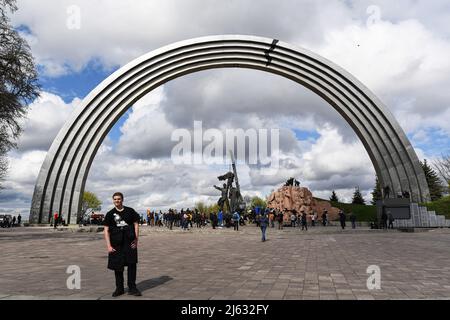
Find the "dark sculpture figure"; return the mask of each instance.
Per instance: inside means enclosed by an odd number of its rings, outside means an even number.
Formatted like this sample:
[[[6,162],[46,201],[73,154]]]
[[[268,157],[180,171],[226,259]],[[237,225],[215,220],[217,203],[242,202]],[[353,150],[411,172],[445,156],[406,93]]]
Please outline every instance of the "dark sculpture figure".
[[[223,184],[223,188],[221,188],[215,185],[214,186],[217,190],[221,191],[221,196],[218,201],[217,204],[219,205],[220,211],[224,212],[223,211],[223,207],[226,201],[228,204],[228,188],[226,184]]]
[[[384,198],[384,199],[389,198],[390,193],[390,189],[389,185],[387,185],[383,188]]]
[[[223,175],[216,177],[221,181],[225,180],[228,182],[223,184],[223,188],[220,188],[215,185],[214,186],[216,189],[221,191],[221,196],[217,203],[218,203],[220,210],[226,215],[227,213],[242,212],[245,208],[245,203],[241,194],[238,180],[235,162],[232,152],[230,152],[232,163],[233,172],[230,171]],[[225,202],[227,205],[227,211],[224,213],[223,209]],[[235,182],[235,186],[233,186],[233,182]]]
[[[293,186],[294,178],[292,177],[290,178],[286,181],[285,186]]]
[[[299,186],[300,184],[300,182],[294,178],[292,177],[290,177],[286,182],[284,186]]]
[[[229,191],[230,201],[230,205],[233,212],[237,210],[238,209],[238,205],[239,195],[237,188],[233,187],[231,187]]]
[[[218,177],[218,178],[220,181],[227,180],[227,189],[230,189],[232,185],[234,178],[234,174],[230,171],[225,174],[221,176]]]

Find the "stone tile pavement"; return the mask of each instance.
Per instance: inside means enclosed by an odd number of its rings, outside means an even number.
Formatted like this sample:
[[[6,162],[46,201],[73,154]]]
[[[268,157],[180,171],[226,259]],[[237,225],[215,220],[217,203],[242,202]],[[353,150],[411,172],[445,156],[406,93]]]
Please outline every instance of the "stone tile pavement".
[[[144,295],[140,298],[124,296],[115,299],[180,299],[184,300],[207,299],[287,299],[291,300],[310,299],[450,299],[450,229],[435,229],[425,232],[403,233],[404,232],[361,229],[343,231],[336,227],[316,227],[304,232],[297,228],[268,229],[266,242],[261,242],[259,229],[254,226],[241,227],[238,232],[231,229],[195,229],[184,231],[142,226],[139,246],[138,285]],[[107,257],[103,233],[57,231],[50,228],[26,228],[0,229],[0,299],[112,299],[111,294],[114,289],[114,276],[112,271],[106,269]],[[365,272],[370,264],[379,266],[381,273],[381,289],[369,290],[366,284],[369,274]],[[81,271],[81,289],[68,290],[66,283],[68,277],[67,268],[71,265],[78,265]]]

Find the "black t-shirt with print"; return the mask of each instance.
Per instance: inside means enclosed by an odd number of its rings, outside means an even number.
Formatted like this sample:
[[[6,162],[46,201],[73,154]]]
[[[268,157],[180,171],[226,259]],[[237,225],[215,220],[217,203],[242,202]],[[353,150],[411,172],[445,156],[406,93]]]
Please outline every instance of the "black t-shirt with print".
[[[135,236],[134,227],[134,223],[139,221],[140,217],[137,212],[133,208],[123,206],[123,211],[118,211],[115,207],[108,212],[105,217],[104,221],[104,225],[109,227],[109,229],[111,244],[113,247],[127,243],[134,240]]]
[[[104,225],[110,227],[114,227],[114,226],[118,227],[127,225],[132,226],[135,222],[139,222],[140,218],[139,214],[132,208],[123,206],[123,211],[118,211],[115,207],[108,212],[105,217],[104,221]]]

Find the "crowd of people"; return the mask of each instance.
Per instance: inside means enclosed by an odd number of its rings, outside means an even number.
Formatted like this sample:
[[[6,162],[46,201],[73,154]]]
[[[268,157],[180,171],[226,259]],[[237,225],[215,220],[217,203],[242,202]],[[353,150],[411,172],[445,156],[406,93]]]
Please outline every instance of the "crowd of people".
[[[314,227],[318,225],[329,226],[330,223],[328,211],[324,209],[320,216],[315,212],[308,214],[302,210],[298,215],[295,210],[292,212],[284,213],[279,210],[266,208],[267,209],[256,208],[254,207],[244,212],[225,213],[221,211],[207,213],[201,212],[197,209],[170,209],[164,212],[160,210],[158,211],[147,210],[146,217],[142,214],[140,224],[146,223],[149,226],[166,227],[172,230],[175,227],[187,230],[194,227],[199,228],[203,228],[209,224],[213,229],[220,228],[234,228],[237,232],[240,226],[251,224],[256,224],[257,227],[261,227],[261,219],[267,218],[267,228],[276,228],[280,230],[287,226],[294,227],[298,227],[304,230],[308,230],[308,227]],[[341,209],[339,212],[339,221],[342,229],[346,228],[347,215]],[[356,229],[356,215],[350,212],[348,216],[352,228]]]
[[[58,225],[64,226],[66,225],[66,221],[61,214],[58,214],[58,212],[55,212],[53,215],[51,223],[51,226],[53,226],[55,230],[56,229]]]
[[[213,229],[218,228],[233,228],[238,231],[240,226],[251,224],[256,224],[257,228],[261,226],[261,219],[266,215],[268,228],[276,228],[280,230],[287,226],[294,227],[298,227],[304,230],[308,230],[308,227],[314,227],[319,224],[329,227],[330,223],[327,210],[325,208],[320,216],[315,212],[311,214],[306,214],[303,210],[298,214],[294,211],[287,215],[279,210],[266,208],[262,210],[254,207],[245,212],[225,213],[221,211],[217,212],[203,213],[196,209],[169,209],[165,212],[147,210],[146,216],[140,214],[140,219],[139,223],[154,227],[168,227],[171,231],[174,227],[188,230],[193,227],[200,228],[204,228],[209,224]],[[0,220],[1,227],[11,227],[21,225],[21,216],[16,217],[6,216]],[[56,211],[52,217],[51,225],[55,228],[59,225],[66,225],[64,220]],[[393,220],[392,216],[382,216],[381,228],[393,228],[392,224]],[[346,225],[347,215],[340,209],[339,218],[341,228],[345,229]],[[353,229],[356,228],[356,215],[350,212],[349,217]],[[289,220],[284,218],[289,216]],[[98,224],[102,224],[102,220]]]
[[[193,227],[202,228],[210,224],[213,229],[220,227],[224,227],[228,228],[233,227],[237,231],[240,225],[245,225],[249,220],[249,216],[245,214],[240,214],[239,212],[235,212],[232,214],[220,211],[217,213],[213,212],[209,213],[201,212],[197,209],[191,209],[187,208],[186,210],[182,208],[179,212],[177,209],[170,209],[164,212],[160,211],[155,211],[147,210],[146,217],[141,216],[141,224],[145,223],[149,226],[166,227],[172,230],[173,227],[182,228],[184,230],[188,230]]]
[[[8,228],[21,226],[22,222],[22,218],[20,214],[19,213],[17,217],[14,215],[4,214],[0,214],[0,227],[4,228]]]
[[[330,221],[328,212],[325,208],[320,216],[314,210],[311,214],[307,214],[303,209],[299,214],[294,210],[290,212],[288,216],[289,218],[288,222],[285,220],[286,214],[284,214],[280,211],[275,209],[266,209],[266,213],[268,216],[268,222],[270,227],[274,228],[276,224],[278,229],[283,229],[283,226],[289,225],[291,227],[301,227],[302,230],[308,230],[308,227],[314,227],[319,224],[323,226],[330,226]],[[342,229],[345,229],[346,226],[345,221],[347,220],[347,216],[341,209],[339,212],[339,219]],[[349,217],[352,224],[352,229],[356,228],[356,215],[350,212]]]

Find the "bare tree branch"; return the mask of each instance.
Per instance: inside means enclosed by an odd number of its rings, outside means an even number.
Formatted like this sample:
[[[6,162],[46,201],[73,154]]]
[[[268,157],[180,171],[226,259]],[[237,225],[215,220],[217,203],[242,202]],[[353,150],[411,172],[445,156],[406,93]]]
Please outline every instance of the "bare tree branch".
[[[446,183],[448,189],[450,189],[450,155],[446,155],[442,154],[440,158],[433,161],[433,165],[436,170],[440,176]],[[450,191],[450,190],[447,190],[447,192]]]

